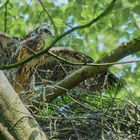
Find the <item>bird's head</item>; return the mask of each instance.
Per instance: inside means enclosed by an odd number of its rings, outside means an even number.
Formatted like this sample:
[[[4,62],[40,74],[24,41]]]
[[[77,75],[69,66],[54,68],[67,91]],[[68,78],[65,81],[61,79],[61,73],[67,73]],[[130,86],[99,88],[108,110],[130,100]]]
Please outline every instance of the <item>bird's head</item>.
[[[50,37],[54,37],[55,35],[54,36],[54,31],[52,27],[49,23],[45,23],[41,25],[37,28],[37,30],[36,31],[38,35],[44,38],[49,36]]]
[[[44,39],[49,38],[47,37],[51,38],[49,37],[55,37],[54,31],[51,25],[52,24],[46,23],[41,24],[38,28],[37,28],[33,31],[28,34],[28,35],[24,37],[24,39],[35,38],[39,38],[37,37],[41,38],[40,37]]]

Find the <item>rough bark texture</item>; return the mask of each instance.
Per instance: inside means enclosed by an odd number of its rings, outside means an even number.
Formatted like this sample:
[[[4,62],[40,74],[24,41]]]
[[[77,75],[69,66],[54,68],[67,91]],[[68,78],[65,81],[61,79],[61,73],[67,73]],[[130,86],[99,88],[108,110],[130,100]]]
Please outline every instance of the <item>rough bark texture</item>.
[[[28,110],[25,107],[12,87],[6,78],[2,71],[0,71],[0,112],[1,110],[0,117],[0,121],[8,130],[13,137],[17,140],[38,140],[45,140],[47,139],[44,133],[39,126]]]

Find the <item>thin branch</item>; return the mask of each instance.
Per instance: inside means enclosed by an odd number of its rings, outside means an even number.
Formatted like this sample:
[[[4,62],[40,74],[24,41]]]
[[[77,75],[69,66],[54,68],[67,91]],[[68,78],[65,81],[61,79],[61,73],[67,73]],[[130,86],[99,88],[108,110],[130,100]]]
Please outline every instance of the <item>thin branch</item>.
[[[73,32],[78,29],[82,29],[90,26],[94,23],[98,21],[102,18],[106,16],[113,8],[116,1],[117,0],[113,0],[103,12],[101,13],[95,18],[89,22],[83,25],[79,26],[77,26],[65,32],[59,36],[45,49],[41,51],[40,51],[26,59],[19,62],[7,65],[1,66],[0,69],[1,70],[15,68],[28,62],[35,58],[36,58],[48,52],[56,43],[67,35]]]
[[[53,53],[49,52],[48,53],[48,54],[57,59],[62,61],[63,62],[64,62],[71,65],[84,66],[105,66],[118,65],[123,64],[136,63],[140,62],[140,59],[127,61],[120,62],[116,62],[104,63],[94,63],[96,62],[90,63],[76,63],[63,58]]]
[[[29,10],[30,6],[32,2],[32,0],[28,1],[28,2],[27,6],[23,9],[22,14],[22,15],[26,14]],[[17,21],[21,19],[23,17],[20,15],[16,17],[15,20]],[[15,7],[14,6],[16,5],[14,5],[11,3],[9,3],[13,6],[12,7],[17,8]]]
[[[37,19],[37,22],[35,23],[39,23],[39,21],[41,17],[44,12],[44,10],[42,10],[39,15]]]
[[[7,30],[7,8],[9,1],[10,0],[7,0],[5,3],[5,12],[4,25],[4,34]]]
[[[40,4],[42,7],[44,11],[45,11],[53,25],[56,33],[56,36],[58,36],[58,32],[54,22],[49,13],[43,4],[44,3],[40,0],[39,0]]]
[[[23,14],[25,14],[28,10],[32,2],[32,0],[30,0],[27,5],[26,7],[22,13]]]

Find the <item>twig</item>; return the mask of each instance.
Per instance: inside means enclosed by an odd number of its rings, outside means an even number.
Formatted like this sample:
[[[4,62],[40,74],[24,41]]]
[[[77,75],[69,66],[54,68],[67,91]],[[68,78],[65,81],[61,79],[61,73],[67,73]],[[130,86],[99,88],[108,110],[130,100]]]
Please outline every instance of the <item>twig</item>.
[[[118,65],[122,64],[135,63],[140,62],[140,59],[136,60],[126,61],[120,62],[116,62],[102,63],[94,63],[96,62],[90,63],[76,63],[65,59],[61,57],[56,55],[56,54],[49,52],[48,53],[48,54],[56,58],[57,59],[58,59],[66,63],[71,65],[84,66],[105,66]]]
[[[7,6],[9,2],[9,0],[7,0],[5,3],[5,12],[4,25],[4,34],[7,30]]]
[[[116,0],[112,0],[112,1],[105,10],[101,13],[95,18],[89,22],[83,25],[79,26],[77,26],[65,32],[59,36],[45,49],[41,51],[40,51],[26,59],[19,62],[7,65],[1,66],[0,69],[1,70],[15,68],[28,62],[35,58],[36,58],[48,52],[56,43],[67,35],[73,32],[78,29],[82,29],[90,26],[94,23],[96,22],[107,15],[113,8],[114,4],[115,4]]]
[[[54,27],[56,34],[56,36],[58,36],[58,32],[54,22],[49,13],[43,4],[44,3],[40,0],[39,1],[43,9],[47,14]]]
[[[39,21],[44,11],[45,10],[42,10],[39,15],[37,19],[37,22],[35,23],[39,23]]]
[[[81,103],[72,97],[67,93],[67,96],[74,102],[78,104],[86,109],[92,110],[93,108],[88,105],[84,105],[86,104]]]
[[[30,6],[30,5],[32,2],[32,0],[30,0],[29,2],[28,0],[28,5],[27,6],[22,13],[23,14],[25,14],[28,10]]]

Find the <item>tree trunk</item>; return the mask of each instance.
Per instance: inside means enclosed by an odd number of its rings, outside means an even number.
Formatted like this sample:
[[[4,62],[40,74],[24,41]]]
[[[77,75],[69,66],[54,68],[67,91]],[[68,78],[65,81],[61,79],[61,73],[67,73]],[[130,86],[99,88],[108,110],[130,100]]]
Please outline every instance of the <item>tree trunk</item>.
[[[0,122],[2,127],[0,128],[6,128],[4,129],[0,129],[0,137],[2,134],[4,138],[5,139],[7,139],[6,136],[4,137],[4,134],[7,134],[4,132],[7,128],[7,130],[12,139],[12,135],[16,140],[45,140],[47,139],[44,133],[41,129],[38,124],[35,120],[30,113],[23,104],[19,97],[10,84],[5,76],[1,70],[0,72],[0,112]]]

